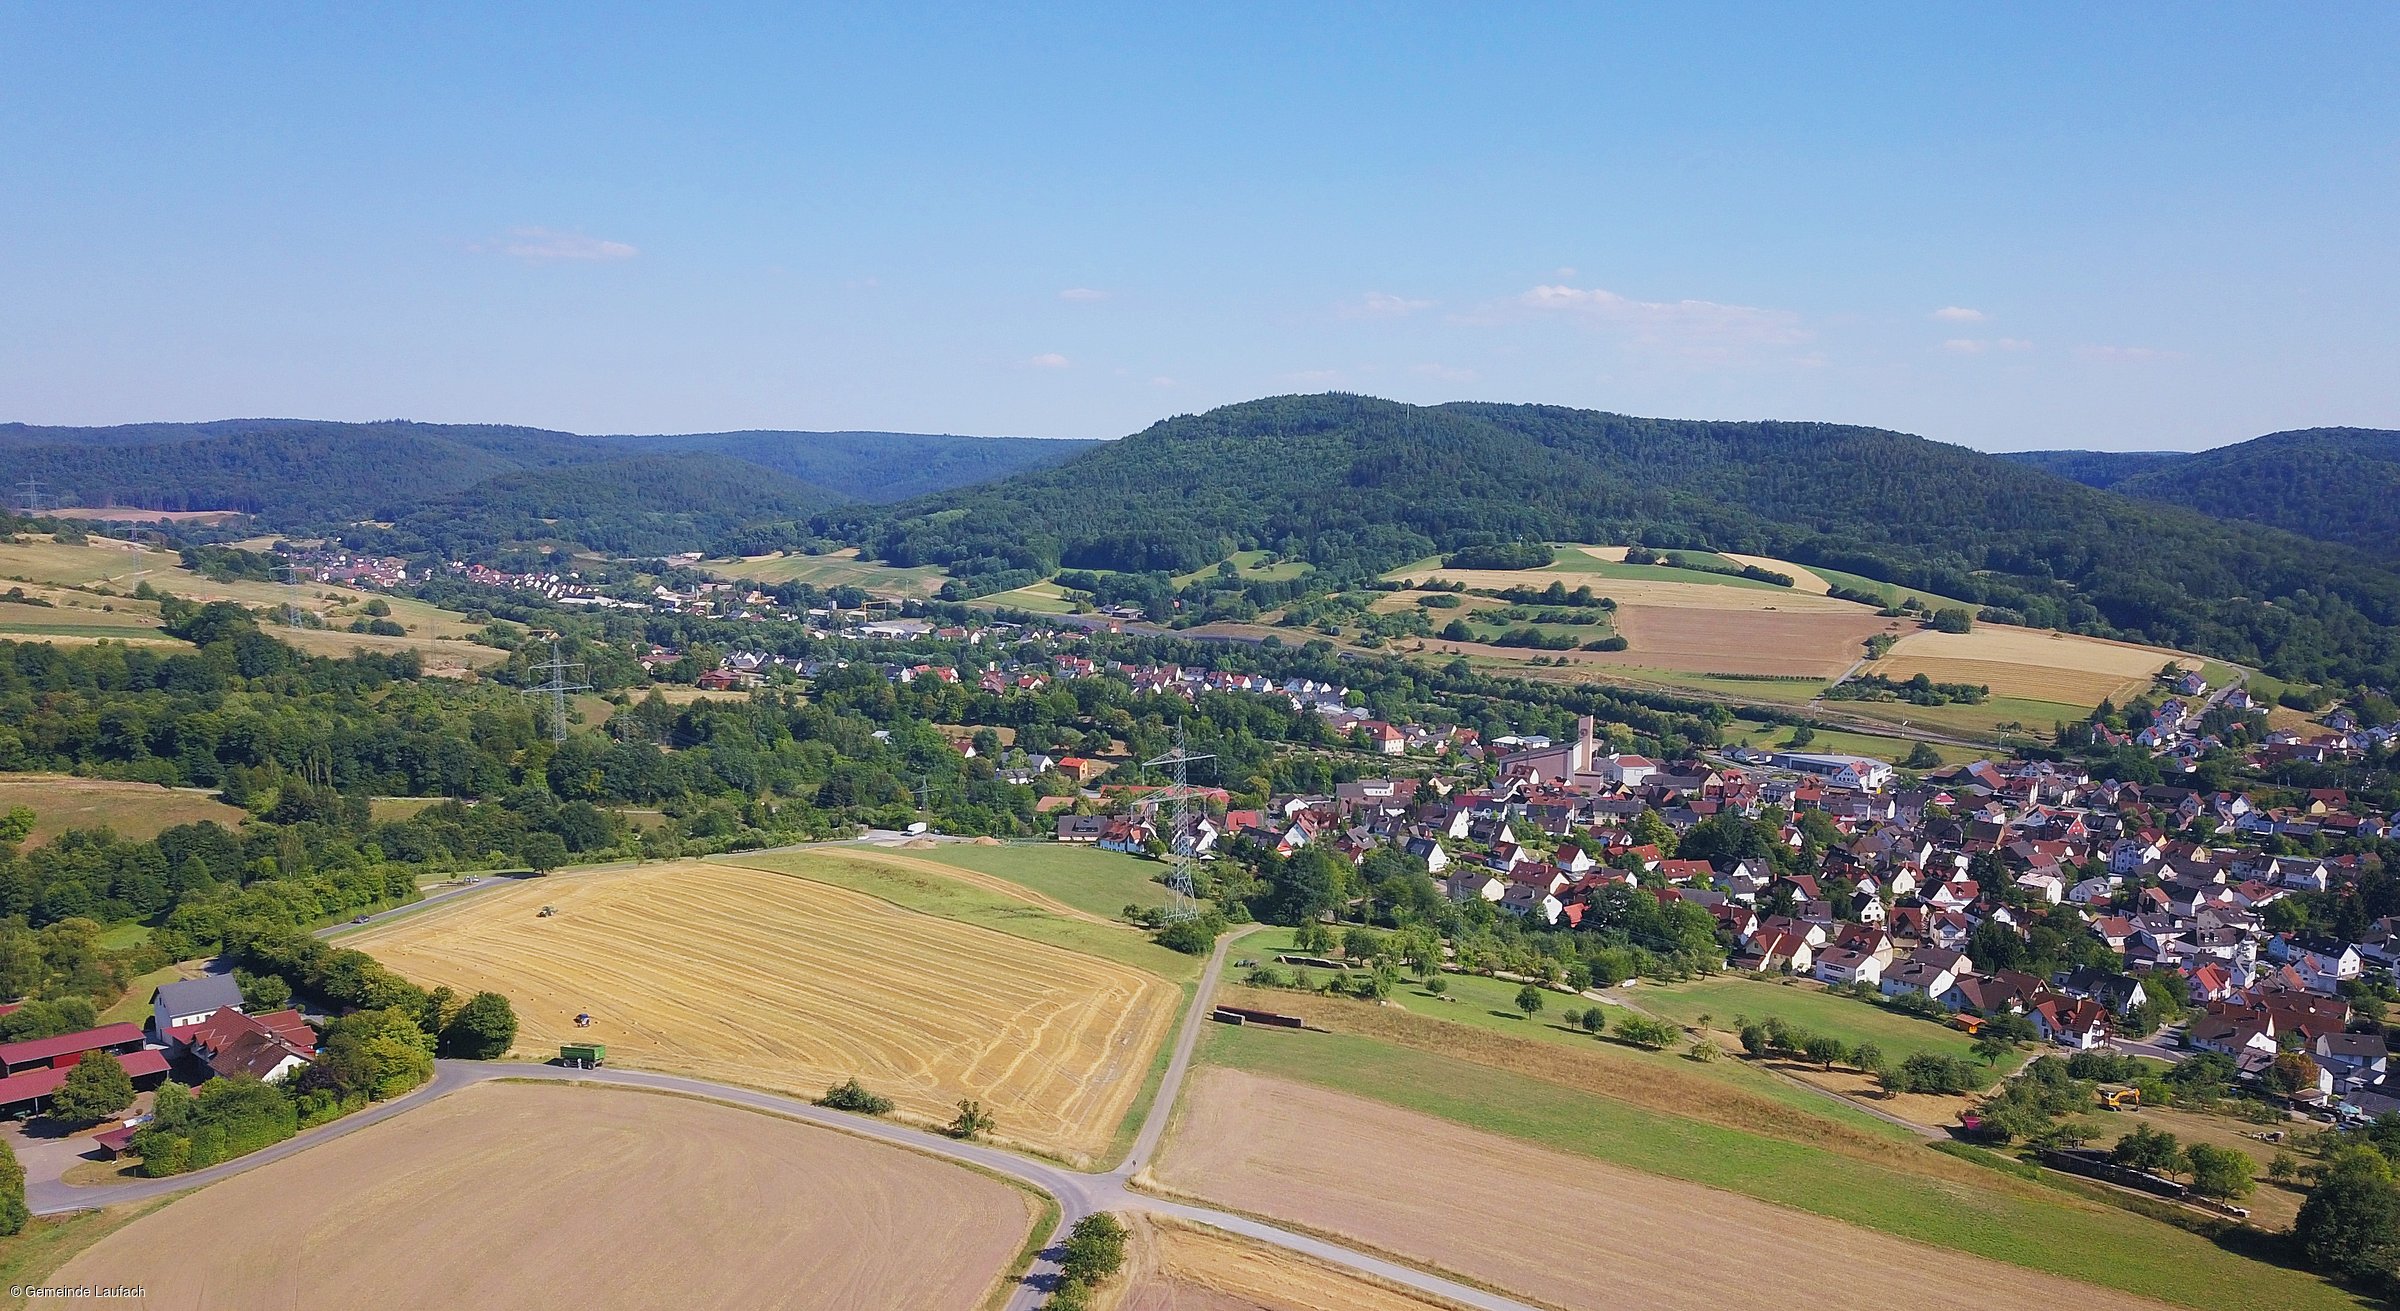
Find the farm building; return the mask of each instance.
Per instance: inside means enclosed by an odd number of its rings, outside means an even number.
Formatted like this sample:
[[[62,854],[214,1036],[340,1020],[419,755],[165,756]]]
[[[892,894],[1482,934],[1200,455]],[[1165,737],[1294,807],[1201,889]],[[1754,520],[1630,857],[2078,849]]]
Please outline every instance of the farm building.
[[[247,1075],[270,1083],[312,1063],[316,1055],[316,1034],[297,1010],[285,1010],[255,1017],[233,1008],[220,1009],[208,1020],[173,1031],[169,1038],[217,1076]]]
[[[139,1088],[153,1086],[169,1072],[165,1053],[144,1046],[140,1028],[127,1022],[64,1035],[0,1045],[0,1065],[8,1072],[0,1080],[0,1114],[39,1110],[41,1102],[62,1087],[72,1068],[85,1059],[116,1059]]]
[[[1891,781],[1893,770],[1889,763],[1861,756],[1799,753],[1775,753],[1770,760],[1775,767],[1823,778],[1840,786],[1878,793]]]
[[[238,982],[229,974],[209,974],[199,978],[168,983],[158,987],[153,997],[152,1033],[163,1040],[171,1030],[200,1023],[226,1008],[242,1010],[243,1001]]]
[[[10,1075],[49,1066],[70,1067],[86,1054],[98,1052],[130,1053],[142,1050],[144,1036],[140,1027],[131,1023],[119,1023],[73,1033],[0,1044],[0,1070]]]

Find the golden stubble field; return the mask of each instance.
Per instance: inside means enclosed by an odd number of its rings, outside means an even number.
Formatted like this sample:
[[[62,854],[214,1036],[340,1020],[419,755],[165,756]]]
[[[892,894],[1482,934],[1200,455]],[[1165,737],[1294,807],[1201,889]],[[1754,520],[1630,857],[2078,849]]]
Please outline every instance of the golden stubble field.
[[[1162,1218],[1133,1216],[1123,1290],[1115,1311],[1452,1311],[1453,1303],[1431,1300],[1325,1265],[1285,1249],[1271,1247],[1212,1228]]]
[[[1932,1288],[1951,1311],[2012,1311],[2031,1306],[2077,1307],[2080,1311],[2132,1311],[2158,1304],[2076,1282],[1923,1246],[1724,1192],[1543,1149],[1398,1108],[1297,1083],[1219,1068],[1196,1070],[1155,1178],[1168,1189],[1408,1256],[1514,1294],[1559,1307],[1640,1307],[1656,1311],[1702,1311],[1758,1304],[1772,1280],[1754,1258],[1758,1252],[1806,1252],[1809,1268],[1840,1271],[1841,1304],[1856,1311],[1921,1311]],[[1593,1222],[1564,1228],[1541,1217],[1592,1216]]]
[[[142,1307],[165,1309],[298,1307],[404,1311],[430,1307],[590,1308],[783,1307],[844,1311],[859,1307],[977,1308],[1004,1276],[1034,1222],[1034,1199],[1003,1182],[915,1154],[821,1128],[697,1100],[591,1087],[486,1083],[195,1192],[105,1238],[50,1277],[51,1284],[143,1286]]]
[[[1178,988],[1142,970],[922,913],[803,878],[728,865],[690,861],[524,881],[344,938],[418,983],[509,994],[521,1019],[517,1055],[549,1060],[563,1042],[605,1043],[610,1062],[813,1096],[850,1077],[893,1099],[905,1119],[947,1124],[960,1098],[977,1098],[998,1118],[998,1139],[1084,1163],[1097,1159],[1132,1106],[1179,998]],[[595,1020],[589,1029],[572,1024],[583,1011]]]
[[[1970,633],[1956,634],[1919,629],[1900,639],[1888,655],[1863,671],[1903,681],[1921,672],[1934,681],[1984,684],[1996,695],[2095,707],[2102,699],[2122,700],[2141,692],[2164,665],[2177,660],[2187,669],[2200,668],[2201,658],[2168,650],[2044,630],[1978,623]]]

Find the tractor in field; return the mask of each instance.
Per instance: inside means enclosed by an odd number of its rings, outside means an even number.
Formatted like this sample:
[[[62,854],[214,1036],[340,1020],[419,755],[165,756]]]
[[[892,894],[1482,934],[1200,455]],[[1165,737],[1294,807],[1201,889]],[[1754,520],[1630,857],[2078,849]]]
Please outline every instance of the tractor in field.
[[[537,917],[547,918],[555,916],[557,913],[555,906],[549,905],[545,905],[537,912]]]

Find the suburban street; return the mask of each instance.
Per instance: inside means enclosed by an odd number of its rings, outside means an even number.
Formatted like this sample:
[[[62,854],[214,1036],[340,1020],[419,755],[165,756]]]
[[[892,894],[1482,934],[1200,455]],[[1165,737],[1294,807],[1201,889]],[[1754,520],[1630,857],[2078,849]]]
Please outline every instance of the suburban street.
[[[283,1159],[426,1105],[466,1087],[496,1080],[540,1080],[602,1085],[692,1096],[845,1132],[985,1170],[1025,1184],[1056,1200],[1061,1208],[1057,1229],[1004,1305],[1011,1311],[1035,1311],[1058,1278],[1058,1241],[1075,1221],[1100,1211],[1141,1212],[1207,1225],[1479,1311],[1534,1311],[1527,1303],[1233,1212],[1145,1195],[1132,1182],[1151,1163],[1169,1125],[1231,944],[1251,928],[1219,937],[1178,1030],[1159,1090],[1124,1161],[1108,1172],[1083,1172],[983,1144],[815,1105],[807,1100],[674,1075],[606,1068],[584,1070],[544,1064],[439,1060],[433,1080],[415,1091],[218,1166],[175,1177],[90,1187],[67,1186],[53,1170],[28,1170],[27,1201],[34,1214],[50,1214],[150,1200],[188,1191]],[[384,914],[421,909],[422,901]],[[444,898],[473,890],[464,886]]]

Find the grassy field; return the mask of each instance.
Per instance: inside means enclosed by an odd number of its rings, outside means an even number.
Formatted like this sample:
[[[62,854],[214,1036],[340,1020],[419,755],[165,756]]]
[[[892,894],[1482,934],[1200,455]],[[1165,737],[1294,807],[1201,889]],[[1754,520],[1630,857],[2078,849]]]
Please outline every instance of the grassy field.
[[[27,841],[31,845],[45,844],[70,829],[110,828],[121,838],[136,840],[150,839],[169,827],[211,820],[232,829],[247,819],[245,811],[219,801],[207,793],[169,789],[152,784],[81,778],[59,775],[15,774],[0,776],[0,811],[22,805],[35,811],[36,823]]]
[[[565,1042],[603,1042],[612,1062],[812,1096],[851,1076],[896,1102],[898,1116],[920,1124],[947,1124],[961,1098],[978,1098],[998,1117],[997,1139],[1084,1163],[1110,1144],[1169,1026],[1179,989],[1156,974],[801,877],[711,862],[686,861],[519,881],[362,930],[344,940],[422,984],[509,994],[521,1019],[515,1053],[546,1060]],[[829,868],[876,870],[860,862],[829,862]]]
[[[1582,672],[1599,681],[1687,690],[1759,704],[1802,705],[1814,699],[1828,685],[1825,678],[1755,677],[1631,666],[1612,667],[1596,666]]]
[[[1161,862],[1090,847],[1045,843],[988,846],[972,843],[940,843],[929,849],[912,849],[908,854],[942,864],[985,873],[1023,885],[1104,918],[1116,919],[1128,903],[1148,907],[1164,905],[1168,894],[1159,879],[1169,867]]]
[[[1844,1129],[1869,1140],[1915,1144],[1916,1135],[1846,1103],[1811,1092],[1744,1061],[1692,1062],[1677,1052],[1652,1053],[1588,1034],[1566,1022],[1566,1012],[1594,1004],[1562,993],[1545,992],[1545,1010],[1529,1020],[1513,1004],[1520,985],[1480,976],[1448,974],[1444,994],[1433,994],[1415,981],[1404,982],[1389,998],[1404,1015],[1362,1003],[1243,988],[1244,1004],[1299,1011],[1342,1033],[1360,1033],[1552,1080],[1663,1109],[1680,1106],[1734,1127],[1771,1127],[1808,1133]],[[1265,929],[1241,941],[1239,956],[1264,960],[1290,948],[1290,930]],[[1622,1007],[1606,1007],[1612,1023],[1630,1014]],[[1227,979],[1237,985],[1244,971],[1230,970]],[[1474,1030],[1473,1042],[1450,1025]]]
[[[1879,596],[1886,605],[1896,605],[1912,597],[1933,608],[1962,608],[1974,613],[1982,607],[1977,603],[1964,601],[1919,589],[1911,589],[1859,575],[1812,565],[1805,568],[1832,586]]]
[[[2243,1258],[2178,1228],[1990,1171],[1963,1177],[1929,1150],[1923,1172],[1883,1165],[1815,1147],[1664,1114],[1507,1072],[1345,1034],[1292,1034],[1255,1028],[1211,1027],[1203,1054],[1213,1063],[1381,1101],[1482,1131],[1672,1179],[1686,1180],[1930,1245],[2209,1311],[2306,1311],[2367,1305],[2317,1278]]]
[[[1020,588],[988,595],[977,600],[979,606],[1020,610],[1040,614],[1075,614],[1075,605],[1067,599],[1064,589],[1054,582],[1042,581]]]
[[[905,568],[859,559],[855,547],[822,555],[782,554],[703,562],[700,568],[727,578],[769,582],[798,582],[825,589],[852,585],[872,593],[921,598],[931,597],[946,579],[946,574],[934,565]]]
[[[1271,564],[1267,562],[1271,552],[1253,550],[1237,552],[1228,558],[1235,567],[1238,580],[1243,582],[1258,581],[1262,582],[1285,581],[1302,577],[1314,571],[1314,566],[1305,560],[1287,560]],[[1210,565],[1175,578],[1174,583],[1179,589],[1217,577],[1220,573],[1218,565]]]
[[[160,984],[199,977],[205,972],[206,961],[192,961],[172,964],[130,979],[123,997],[99,1014],[100,1023],[141,1022],[152,1014],[152,994]]]
[[[1631,1003],[1662,1018],[1684,1025],[1697,1025],[1701,1015],[1711,1016],[1709,1027],[1729,1035],[1738,1034],[1742,1016],[1754,1022],[1777,1016],[1798,1028],[1833,1037],[1851,1046],[1872,1041],[1895,1061],[1920,1053],[1972,1059],[1972,1040],[1959,1030],[1853,998],[1834,995],[1811,982],[1784,983],[1729,973],[1697,981],[1639,986],[1624,993]]]
[[[563,1308],[595,1305],[974,1308],[1005,1276],[1039,1210],[1027,1190],[912,1152],[699,1099],[553,1084],[486,1083],[195,1192],[117,1230],[59,1268],[58,1283],[142,1285],[148,1307]]]
[[[54,608],[0,604],[0,635],[84,641],[99,637],[160,641],[158,603],[129,595],[141,584],[195,602],[228,601],[273,613],[295,604],[320,619],[324,628],[275,628],[281,638],[310,653],[340,656],[354,651],[417,651],[434,673],[456,674],[504,660],[507,653],[464,640],[481,628],[462,616],[410,598],[382,597],[360,590],[308,582],[292,585],[243,579],[218,581],[182,569],[178,554],[95,537],[79,547],[39,539],[0,543],[0,577],[26,585],[28,593],[52,601]],[[406,635],[380,636],[342,632],[353,622],[367,617],[368,604],[382,598]]]
[[[712,858],[725,864],[807,879],[863,893],[916,911],[1140,969],[1176,983],[1198,976],[1199,959],[1156,946],[1144,932],[1095,912],[1082,911],[1065,898],[1037,892],[1032,898],[994,882],[969,882],[973,867],[930,862],[925,851],[890,852],[867,849],[819,849],[799,852],[751,853]]]
[[[2091,707],[2057,702],[1996,695],[1976,704],[1921,706],[1899,702],[1856,701],[1840,703],[1843,712],[1866,718],[1976,738],[2004,741],[2030,736],[2047,743],[2057,722],[2075,722],[2088,716]]]
[[[1810,745],[1799,750],[1864,755],[1897,763],[1908,756],[1917,744],[1914,740],[1819,726]],[[1765,749],[1782,749],[1793,733],[1792,726],[1738,716],[1725,730],[1726,745],[1750,746]],[[1971,762],[1990,753],[1938,743],[1930,745],[1945,765]],[[1853,703],[1834,703],[1845,710]]]

